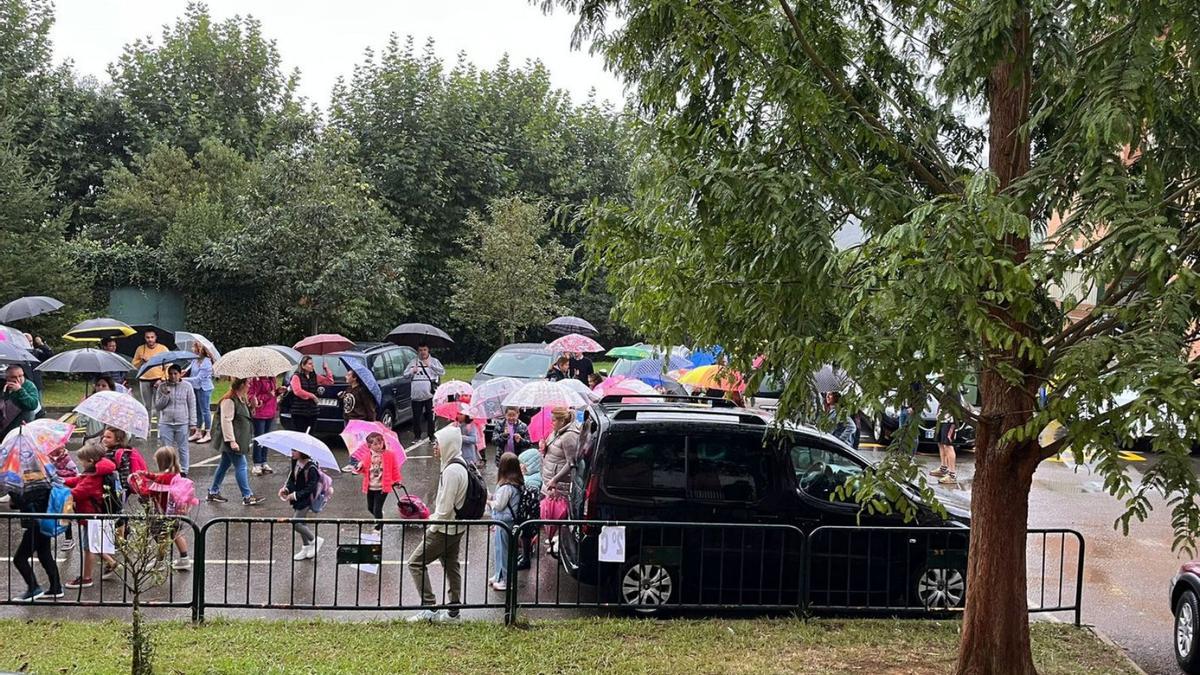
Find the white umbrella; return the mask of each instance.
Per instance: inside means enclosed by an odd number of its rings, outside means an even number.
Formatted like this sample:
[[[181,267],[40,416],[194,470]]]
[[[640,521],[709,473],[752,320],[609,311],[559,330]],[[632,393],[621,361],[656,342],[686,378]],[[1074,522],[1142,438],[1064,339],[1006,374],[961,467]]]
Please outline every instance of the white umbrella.
[[[258,444],[290,457],[293,450],[300,452],[306,455],[320,467],[340,472],[340,466],[329,447],[323,442],[308,434],[300,432],[287,430],[279,430],[258,436],[253,439]]]
[[[448,402],[450,396],[462,397],[463,395],[474,397],[474,390],[470,384],[459,380],[448,380],[440,384],[437,388],[434,394],[433,403],[435,407]]]
[[[201,334],[192,332],[182,331],[177,331],[175,335],[176,348],[180,350],[191,350],[193,345],[198,342],[206,348],[214,361],[221,358],[222,354],[217,349],[211,340]]]
[[[570,389],[576,393],[591,401],[599,401],[600,395],[578,379],[569,378],[559,381],[559,384]]]
[[[523,385],[522,381],[514,378],[506,377],[498,377],[481,383],[475,390],[472,396],[471,407],[471,417],[488,419],[500,416],[503,411],[502,400]]]
[[[571,389],[557,382],[543,381],[534,381],[523,385],[503,399],[502,403],[504,407],[531,408],[552,407],[569,407],[573,408],[586,406],[587,402],[582,396]]]
[[[216,361],[213,366],[214,374],[221,377],[229,377],[243,379],[258,377],[273,377],[293,369],[292,363],[276,350],[265,347],[246,347],[229,352]]]
[[[135,437],[148,438],[149,430],[149,416],[145,406],[128,394],[109,391],[101,391],[93,394],[73,409],[75,412],[108,426],[123,430]]]

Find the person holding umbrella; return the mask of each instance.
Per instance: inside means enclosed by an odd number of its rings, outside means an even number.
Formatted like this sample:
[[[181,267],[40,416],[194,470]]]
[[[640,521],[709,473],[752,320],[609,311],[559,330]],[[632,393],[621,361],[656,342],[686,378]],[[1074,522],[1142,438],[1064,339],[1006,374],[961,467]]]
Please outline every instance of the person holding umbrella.
[[[105,337],[100,340],[100,348],[104,351],[116,354],[118,345],[116,339],[112,337]],[[114,383],[122,386],[126,385],[127,371],[111,371],[102,374],[109,376]]]
[[[191,384],[183,380],[181,368],[176,364],[171,364],[168,368],[168,380],[159,385],[156,391],[154,407],[158,411],[160,440],[166,445],[176,450],[181,468],[181,475],[187,477],[189,466],[189,434],[194,432],[196,396]]]
[[[406,374],[411,375],[411,400],[414,438],[421,438],[423,430],[432,444],[434,440],[433,395],[441,376],[445,374],[445,368],[437,358],[431,356],[429,345],[421,342],[417,349],[417,358],[412,361],[406,370]]]
[[[26,339],[32,346],[31,353],[37,357],[39,364],[54,356],[53,350],[47,345],[41,336],[34,336],[29,333],[24,334]],[[42,374],[34,368],[29,374],[29,377],[33,382],[39,392],[43,390]]]
[[[157,416],[152,401],[152,395],[159,382],[165,379],[166,374],[163,366],[156,366],[147,370],[139,376],[138,387],[140,399],[150,412],[152,425]],[[143,334],[145,342],[136,349],[132,362],[135,368],[140,370],[143,365],[151,358],[157,355],[165,353],[170,349],[157,341],[157,331],[148,328]]]
[[[293,510],[293,529],[301,537],[302,547],[292,558],[297,561],[315,558],[324,541],[322,537],[315,537],[313,533],[302,521],[312,513],[312,500],[316,495],[320,481],[319,470],[316,463],[312,461],[308,455],[298,450],[293,449],[291,466],[286,484],[278,491],[280,500],[290,504]]]
[[[264,499],[253,494],[249,485],[249,476],[245,454],[252,442],[253,428],[248,400],[248,379],[234,379],[230,389],[219,403],[218,423],[214,425],[214,444],[221,449],[221,456],[206,498],[208,502],[229,502],[219,492],[228,469],[233,466],[237,483],[243,497],[242,502],[244,506],[254,506],[262,503]]]
[[[290,389],[295,399],[291,405],[293,430],[306,433],[315,425],[319,413],[317,390],[319,386],[328,386],[334,384],[333,374],[328,365],[324,363],[324,376],[318,376],[315,371],[315,366],[312,356],[306,355],[301,358],[295,374],[290,378]]]
[[[0,399],[0,422],[3,426],[2,437],[22,423],[33,421],[42,407],[39,392],[32,382],[26,379],[24,368],[18,365],[11,365],[7,368],[5,382]]]
[[[50,538],[41,531],[39,519],[31,517],[22,517],[20,521],[23,533],[20,543],[13,555],[12,563],[26,583],[27,592],[15,599],[22,602],[31,602],[41,597],[60,598],[64,593]],[[19,453],[23,480],[23,489],[12,493],[12,507],[26,514],[47,513],[53,481],[58,479],[45,471],[43,458],[28,438],[19,436],[11,441],[4,444],[4,451]],[[48,589],[43,589],[38,582],[32,566],[32,558],[35,552],[48,578]]]
[[[213,356],[202,342],[197,341],[192,344],[192,350],[199,358],[189,366],[189,375],[186,379],[192,386],[195,393],[196,403],[196,431],[189,437],[189,441],[203,444],[211,441],[211,426],[212,420],[211,405],[212,393],[214,388],[213,379]]]
[[[347,388],[339,395],[342,400],[343,413],[345,420],[360,420],[372,422],[377,421],[376,401],[374,395],[365,385],[353,368],[347,370],[346,376]]]
[[[282,390],[279,386],[275,377],[259,377],[250,379],[249,390],[249,401],[252,413],[254,432],[255,437],[263,435],[270,431],[272,423],[278,412],[277,397]],[[267,449],[257,442],[253,443],[252,457],[253,463],[252,474],[256,476],[275,473],[267,462]]]

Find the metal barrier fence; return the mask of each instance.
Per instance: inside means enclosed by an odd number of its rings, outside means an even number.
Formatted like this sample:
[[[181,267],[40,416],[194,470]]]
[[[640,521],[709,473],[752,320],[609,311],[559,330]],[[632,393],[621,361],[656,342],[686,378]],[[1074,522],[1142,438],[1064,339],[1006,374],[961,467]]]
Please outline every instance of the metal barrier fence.
[[[256,612],[276,610],[325,611],[493,610],[512,623],[519,611],[552,609],[715,610],[782,611],[809,614],[872,613],[894,615],[943,615],[961,610],[965,601],[966,554],[970,532],[964,528],[922,528],[818,527],[808,534],[791,525],[656,522],[530,521],[513,528],[493,521],[451,522],[323,518],[214,518],[199,528],[187,518],[172,518],[186,548],[193,552],[194,569],[167,572],[164,581],[141,596],[145,607],[190,608],[193,620],[202,621],[208,608]],[[1073,612],[1076,625],[1081,621],[1084,539],[1070,529],[1029,529],[1028,567],[1030,612]],[[103,578],[99,562],[91,586],[65,589],[63,597],[38,599],[37,605],[120,607],[133,604],[127,571],[120,567],[116,577]],[[50,547],[64,583],[82,574],[85,558],[80,523],[93,520],[93,534],[115,531],[119,521],[145,519],[135,515],[91,516],[52,514],[52,518],[71,522],[76,546],[68,552],[63,535],[53,539]],[[25,532],[20,521],[39,515],[0,513],[9,564],[17,557]],[[414,565],[410,561],[426,539],[433,548],[449,543],[459,565]],[[11,563],[6,566],[0,605],[20,604],[25,584]],[[503,561],[493,561],[492,547],[500,532],[510,543]],[[308,554],[296,525],[306,527],[321,545]],[[450,541],[433,531],[439,525],[459,527],[464,532]],[[163,545],[163,566],[179,563],[175,546]],[[503,571],[507,586],[497,591],[491,582]],[[547,549],[555,529],[561,532],[553,555]],[[32,563],[39,580],[47,578],[35,555]]]

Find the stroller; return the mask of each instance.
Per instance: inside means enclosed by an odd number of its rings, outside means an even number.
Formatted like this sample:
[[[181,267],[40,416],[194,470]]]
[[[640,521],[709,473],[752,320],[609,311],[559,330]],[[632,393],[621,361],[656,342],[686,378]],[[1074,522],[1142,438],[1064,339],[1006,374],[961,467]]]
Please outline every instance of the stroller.
[[[428,519],[430,515],[430,510],[426,504],[418,497],[412,496],[402,484],[397,484],[393,486],[393,492],[396,498],[399,515],[400,519],[408,519],[421,520]],[[403,491],[402,497],[399,490]]]

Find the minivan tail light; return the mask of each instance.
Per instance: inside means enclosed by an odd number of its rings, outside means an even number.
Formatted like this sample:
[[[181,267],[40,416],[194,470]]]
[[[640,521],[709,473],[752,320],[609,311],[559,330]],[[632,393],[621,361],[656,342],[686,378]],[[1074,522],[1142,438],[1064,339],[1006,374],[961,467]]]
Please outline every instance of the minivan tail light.
[[[594,473],[589,479],[585,488],[581,515],[583,519],[589,519],[595,516],[594,500],[599,488],[599,480],[597,475]],[[584,534],[595,534],[595,528],[591,526],[583,526],[582,530]]]

